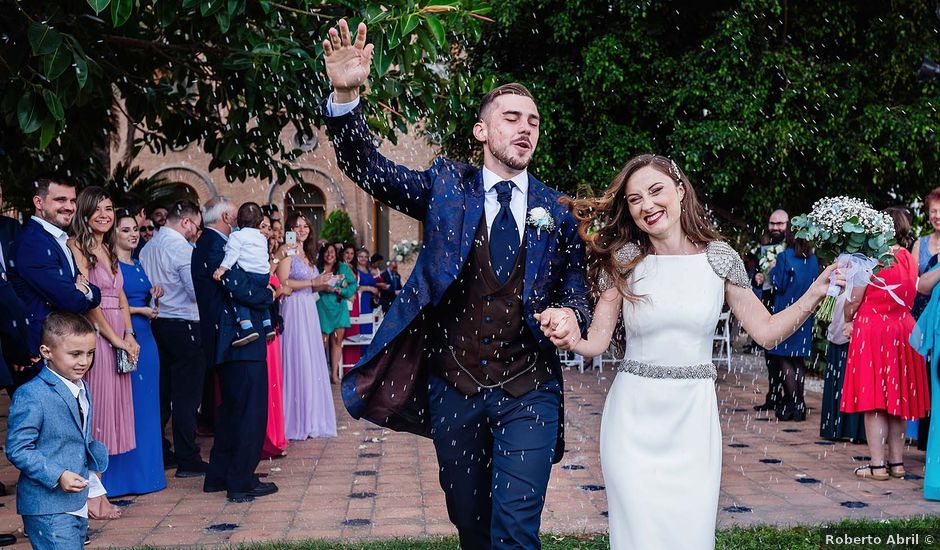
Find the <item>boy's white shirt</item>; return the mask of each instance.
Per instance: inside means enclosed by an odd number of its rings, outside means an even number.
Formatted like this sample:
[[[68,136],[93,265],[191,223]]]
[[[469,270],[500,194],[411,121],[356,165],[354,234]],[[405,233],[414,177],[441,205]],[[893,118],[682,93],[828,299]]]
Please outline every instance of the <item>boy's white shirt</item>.
[[[70,392],[72,396],[78,399],[86,425],[88,420],[88,412],[89,404],[87,398],[87,387],[83,380],[79,380],[79,384],[75,384],[61,375],[51,368],[48,370],[62,381]],[[97,475],[93,472],[89,472],[88,498],[93,498],[107,494],[106,491]],[[67,514],[88,518],[88,508],[86,503],[81,509],[71,512]],[[82,428],[84,431],[85,427],[83,424]]]
[[[232,233],[224,248],[226,254],[220,266],[230,270],[236,263],[246,272],[265,275],[270,272],[268,248],[268,242],[258,228],[244,228]]]

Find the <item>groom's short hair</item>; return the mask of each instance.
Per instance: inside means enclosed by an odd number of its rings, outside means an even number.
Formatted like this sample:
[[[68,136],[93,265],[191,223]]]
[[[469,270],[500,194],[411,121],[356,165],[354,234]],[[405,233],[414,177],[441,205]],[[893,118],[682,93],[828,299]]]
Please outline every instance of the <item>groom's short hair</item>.
[[[519,83],[508,83],[497,87],[490,91],[482,98],[479,111],[479,120],[483,121],[488,114],[489,109],[497,97],[508,94],[524,96],[530,98],[534,103],[534,98],[530,91],[523,85]]]

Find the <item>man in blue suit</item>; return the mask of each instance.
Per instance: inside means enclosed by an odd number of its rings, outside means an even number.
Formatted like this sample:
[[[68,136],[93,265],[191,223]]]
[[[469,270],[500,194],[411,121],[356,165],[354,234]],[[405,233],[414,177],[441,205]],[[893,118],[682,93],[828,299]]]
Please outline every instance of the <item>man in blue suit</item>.
[[[14,242],[8,262],[8,276],[27,313],[29,346],[32,355],[38,356],[40,334],[43,321],[50,312],[57,311],[84,314],[99,305],[101,299],[100,290],[88,282],[84,275],[78,271],[73,257],[66,244],[68,237],[66,232],[76,211],[76,192],[74,184],[62,178],[38,178],[35,183],[35,193],[33,197],[34,213]],[[18,386],[39,372],[39,367],[33,367],[15,375]]]
[[[24,370],[33,364],[28,344],[27,319],[23,306],[9,281],[8,270],[8,260],[11,256],[13,243],[23,227],[16,219],[0,215],[0,387],[13,387],[12,373]],[[0,210],[2,210],[3,200],[2,188],[0,188]],[[4,493],[0,483],[0,494]]]
[[[200,324],[203,348],[207,358],[205,379],[199,418],[200,429],[208,432],[214,430],[216,402],[216,389],[215,378],[217,374],[215,360],[219,329],[218,324],[226,296],[220,284],[212,278],[212,274],[224,258],[224,248],[229,236],[236,224],[238,206],[226,197],[216,197],[204,204],[203,219],[204,230],[196,242],[192,257],[191,272],[200,318],[205,321]]]
[[[354,417],[434,438],[449,515],[465,549],[540,548],[538,532],[550,470],[563,454],[562,373],[554,345],[542,334],[541,324],[552,326],[558,338],[586,332],[590,320],[583,263],[584,244],[578,236],[576,219],[559,202],[562,196],[530,175],[526,169],[538,141],[540,116],[531,94],[520,84],[507,84],[485,95],[473,134],[483,148],[483,168],[441,158],[422,172],[396,165],[382,156],[369,134],[357,93],[370,73],[372,46],[366,44],[366,26],[361,23],[354,41],[345,20],[323,41],[326,69],[335,90],[325,107],[340,169],[375,198],[424,223],[424,245],[413,272],[358,366],[343,379],[342,393],[347,408]]]

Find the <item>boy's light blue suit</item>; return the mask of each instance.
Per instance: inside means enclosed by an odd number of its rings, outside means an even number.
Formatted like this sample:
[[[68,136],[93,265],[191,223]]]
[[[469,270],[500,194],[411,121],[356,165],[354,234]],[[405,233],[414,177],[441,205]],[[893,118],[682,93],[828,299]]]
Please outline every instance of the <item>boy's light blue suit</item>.
[[[105,445],[94,439],[91,431],[92,405],[86,389],[89,407],[84,431],[81,426],[78,403],[64,383],[48,367],[44,367],[35,378],[22,386],[15,392],[9,414],[6,456],[21,473],[17,485],[17,513],[21,515],[37,515],[67,513],[81,509],[87,501],[88,489],[75,493],[67,493],[58,486],[60,476],[67,470],[88,479],[89,470],[104,472],[108,464],[108,454]]]

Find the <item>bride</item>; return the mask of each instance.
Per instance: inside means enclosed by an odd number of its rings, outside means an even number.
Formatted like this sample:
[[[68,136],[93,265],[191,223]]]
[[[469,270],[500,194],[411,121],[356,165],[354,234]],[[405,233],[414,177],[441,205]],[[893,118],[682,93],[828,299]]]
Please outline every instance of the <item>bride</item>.
[[[586,341],[564,321],[541,317],[542,329],[559,348],[590,357],[604,352],[613,338],[625,354],[606,401],[601,424],[601,462],[607,490],[611,549],[709,549],[714,547],[721,468],[721,437],[714,381],[717,375],[712,359],[712,336],[725,301],[751,337],[767,349],[791,335],[805,321],[825,295],[833,265],[824,270],[804,296],[784,311],[771,315],[753,293],[741,259],[712,226],[689,181],[672,160],[649,154],[631,158],[600,199],[571,199],[570,205],[581,223],[581,231],[593,260],[588,274],[600,293]]]

